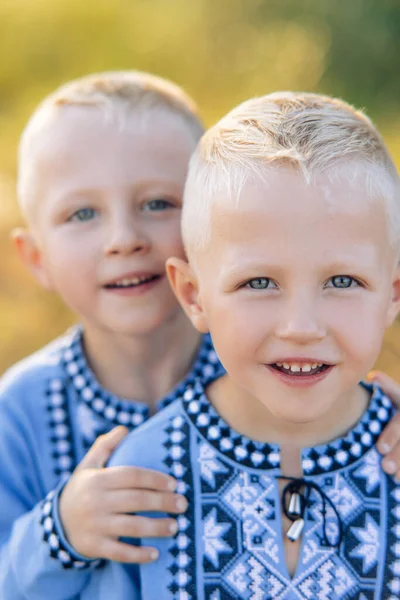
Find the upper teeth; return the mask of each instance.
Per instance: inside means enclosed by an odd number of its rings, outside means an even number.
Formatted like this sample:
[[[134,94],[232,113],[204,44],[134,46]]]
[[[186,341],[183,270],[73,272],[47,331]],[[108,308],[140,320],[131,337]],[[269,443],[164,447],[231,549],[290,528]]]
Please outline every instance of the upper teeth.
[[[303,363],[305,364],[291,363],[291,364],[284,362],[283,363],[279,362],[277,363],[276,363],[278,367],[282,367],[287,370],[289,370],[293,372],[309,372],[314,369],[322,367],[324,363]]]
[[[115,282],[115,285],[126,286],[132,285],[136,285],[144,281],[148,280],[151,276],[142,276],[140,277],[124,278]]]

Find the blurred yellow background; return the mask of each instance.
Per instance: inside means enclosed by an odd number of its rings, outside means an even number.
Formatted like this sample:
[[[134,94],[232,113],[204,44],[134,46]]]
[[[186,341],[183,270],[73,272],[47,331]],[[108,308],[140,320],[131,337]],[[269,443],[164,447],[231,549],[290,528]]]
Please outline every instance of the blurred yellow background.
[[[396,161],[400,166],[400,4],[396,1],[351,0],[347,3],[327,0],[153,0],[0,0],[0,254],[0,372],[62,331],[74,319],[56,298],[39,289],[19,265],[9,240],[9,230],[20,222],[15,205],[16,155],[19,135],[31,112],[42,98],[65,81],[93,71],[132,68],[150,71],[172,79],[184,86],[198,102],[206,124],[210,125],[229,109],[246,98],[279,89],[292,89],[323,92],[342,97],[367,111],[379,127]],[[396,324],[388,334],[378,365],[396,378],[400,364],[400,325]]]

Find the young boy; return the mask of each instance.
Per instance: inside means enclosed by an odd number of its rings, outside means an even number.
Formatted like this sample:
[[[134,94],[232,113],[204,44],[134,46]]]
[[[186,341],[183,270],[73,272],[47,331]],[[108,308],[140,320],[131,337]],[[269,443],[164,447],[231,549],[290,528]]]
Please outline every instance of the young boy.
[[[20,204],[29,228],[14,235],[19,254],[39,282],[56,293],[78,314],[82,325],[10,370],[0,383],[0,439],[2,451],[0,474],[0,596],[3,600],[23,598],[75,599],[98,562],[94,557],[133,562],[153,561],[157,555],[152,547],[135,548],[117,540],[125,533],[131,536],[171,536],[177,529],[175,518],[151,519],[127,514],[145,510],[164,511],[173,516],[185,511],[186,499],[174,493],[176,482],[163,474],[135,469],[102,470],[111,453],[128,430],[136,427],[161,405],[170,403],[180,392],[183,378],[203,377],[211,379],[222,370],[208,337],[197,334],[174,298],[165,273],[165,260],[172,255],[184,256],[180,232],[181,199],[189,158],[203,130],[193,102],[175,85],[151,75],[129,72],[90,76],[66,85],[45,100],[33,115],[23,135],[20,150],[18,186]]]
[[[369,120],[344,102],[312,94],[279,93],[248,101],[235,109],[204,135],[191,161],[185,191],[183,218],[183,237],[189,263],[177,256],[166,263],[170,282],[184,310],[199,332],[210,331],[216,350],[228,373],[206,387],[200,379],[187,385],[183,397],[124,440],[110,465],[139,465],[164,471],[178,479],[178,488],[188,499],[188,511],[178,519],[179,531],[174,539],[158,540],[159,561],[129,570],[112,563],[87,587],[85,598],[103,598],[103,585],[115,585],[113,598],[208,599],[384,599],[400,597],[400,541],[399,484],[384,474],[376,447],[377,438],[393,413],[392,404],[379,388],[360,383],[372,366],[380,350],[384,330],[392,323],[400,307],[400,186],[396,171],[382,140]]]

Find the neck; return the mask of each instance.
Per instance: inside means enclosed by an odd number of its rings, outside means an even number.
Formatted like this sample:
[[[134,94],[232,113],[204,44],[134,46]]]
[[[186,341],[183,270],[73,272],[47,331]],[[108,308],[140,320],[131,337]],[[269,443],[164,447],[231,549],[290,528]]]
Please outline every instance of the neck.
[[[150,333],[136,336],[116,333],[84,324],[83,342],[86,357],[100,384],[112,393],[122,398],[148,404],[152,413],[158,400],[164,397],[189,371],[201,340],[201,336],[193,327],[185,315],[179,313],[179,316]]]
[[[261,401],[252,396],[235,384],[229,376],[224,376],[211,384],[207,389],[207,395],[214,406],[223,419],[234,429],[245,436],[258,441],[279,444],[282,450],[310,447],[329,442],[344,435],[358,422],[368,405],[369,399],[368,393],[359,384],[337,400],[330,411],[314,421],[306,423],[295,423],[281,420],[271,413]]]

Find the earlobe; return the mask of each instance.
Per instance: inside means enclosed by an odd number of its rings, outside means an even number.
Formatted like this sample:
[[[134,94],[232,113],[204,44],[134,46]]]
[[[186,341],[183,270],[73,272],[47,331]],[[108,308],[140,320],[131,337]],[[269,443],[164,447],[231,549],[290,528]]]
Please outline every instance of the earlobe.
[[[202,305],[196,278],[190,265],[184,260],[173,257],[167,260],[166,269],[170,284],[174,293],[186,314],[189,318],[196,329],[205,334],[209,331],[206,317]]]
[[[43,264],[41,253],[32,233],[28,230],[20,228],[16,228],[11,233],[11,237],[15,248],[20,259],[38,282],[45,288],[49,290],[53,289],[50,278]]]

